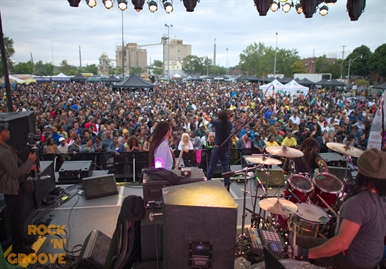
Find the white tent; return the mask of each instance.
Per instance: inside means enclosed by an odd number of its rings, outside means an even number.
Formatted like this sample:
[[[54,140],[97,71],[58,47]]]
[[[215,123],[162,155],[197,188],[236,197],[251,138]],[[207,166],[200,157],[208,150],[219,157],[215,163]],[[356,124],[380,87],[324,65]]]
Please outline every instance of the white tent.
[[[14,76],[10,75],[9,74],[9,79],[10,83],[15,83],[13,82],[20,83],[25,83],[25,81]],[[4,76],[2,77],[0,82],[3,83],[5,83]]]
[[[309,90],[309,88],[301,85],[294,80],[291,81],[284,85],[285,89],[283,90],[287,93],[285,94],[289,94],[292,96],[300,94],[305,95],[307,95]]]
[[[285,91],[285,85],[284,85],[277,80],[276,79],[271,82],[267,84],[261,86],[258,88],[264,92],[266,96],[272,96],[274,91],[276,92],[281,91]],[[268,88],[268,92],[267,90]]]

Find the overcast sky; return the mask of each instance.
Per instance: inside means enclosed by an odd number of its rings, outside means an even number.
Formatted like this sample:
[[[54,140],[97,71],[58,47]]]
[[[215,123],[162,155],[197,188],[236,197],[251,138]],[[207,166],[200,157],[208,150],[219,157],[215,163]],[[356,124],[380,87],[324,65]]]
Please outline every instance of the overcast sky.
[[[274,13],[269,11],[266,17],[259,16],[253,0],[200,0],[193,13],[188,13],[180,0],[174,0],[174,12],[167,14],[160,7],[156,13],[151,13],[146,2],[141,12],[136,12],[129,0],[129,8],[123,12],[124,43],[132,42],[142,45],[160,43],[162,35],[167,35],[168,29],[165,24],[174,25],[170,30],[170,37],[180,39],[186,44],[192,44],[192,55],[213,57],[215,38],[217,43],[216,63],[226,67],[227,51],[229,67],[238,64],[240,54],[249,44],[261,42],[268,46],[275,47],[277,31],[278,48],[297,49],[301,58],[322,56],[342,58],[343,45],[345,48],[345,57],[358,46],[365,45],[372,51],[386,42],[386,0],[367,0],[365,11],[357,22],[351,22],[346,9],[346,0],[339,0],[330,9],[328,15],[323,17],[317,13],[310,19],[305,19],[303,14],[299,15],[293,10],[286,14],[281,10]],[[102,5],[102,0],[98,0],[97,6],[93,8],[88,7],[85,0],[82,0],[78,8],[70,7],[67,0],[0,0],[0,5],[4,35],[13,39],[15,51],[13,58],[16,62],[25,62],[31,59],[31,52],[34,61],[52,62],[57,66],[64,58],[70,64],[79,66],[79,46],[81,47],[82,65],[91,64],[98,64],[98,59],[104,51],[111,58],[115,59],[115,48],[122,43],[122,11],[118,10],[117,3],[109,11]],[[148,63],[156,59],[162,61],[162,45],[146,47],[148,54]]]

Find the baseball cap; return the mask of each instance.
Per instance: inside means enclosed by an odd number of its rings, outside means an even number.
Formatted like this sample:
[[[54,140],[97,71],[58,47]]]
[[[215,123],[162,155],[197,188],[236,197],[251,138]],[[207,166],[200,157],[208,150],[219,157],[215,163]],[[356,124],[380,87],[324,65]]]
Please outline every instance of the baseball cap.
[[[64,141],[65,141],[65,138],[61,137],[59,138],[59,142]]]
[[[8,130],[9,124],[10,123],[6,122],[4,123],[0,123],[0,132],[5,131],[3,130]]]

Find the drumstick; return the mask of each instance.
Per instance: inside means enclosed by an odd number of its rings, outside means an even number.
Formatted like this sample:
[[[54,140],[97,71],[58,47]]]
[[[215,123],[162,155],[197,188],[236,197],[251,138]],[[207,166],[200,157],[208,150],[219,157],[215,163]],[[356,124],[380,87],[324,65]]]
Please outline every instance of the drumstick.
[[[329,209],[336,217],[337,218],[339,218],[339,215],[331,208],[319,194],[316,195],[319,197],[319,198]]]
[[[295,222],[294,225],[294,235],[293,244],[295,247],[296,243],[297,229]]]

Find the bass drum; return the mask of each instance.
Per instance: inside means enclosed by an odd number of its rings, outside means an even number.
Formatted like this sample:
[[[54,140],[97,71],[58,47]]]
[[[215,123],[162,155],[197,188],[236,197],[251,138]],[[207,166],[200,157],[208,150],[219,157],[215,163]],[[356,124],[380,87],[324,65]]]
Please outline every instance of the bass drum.
[[[295,232],[299,235],[317,237],[321,234],[327,233],[329,226],[329,222],[330,220],[326,212],[319,207],[315,205],[304,203],[298,204],[298,211],[292,214],[290,218],[289,227],[291,231]]]

